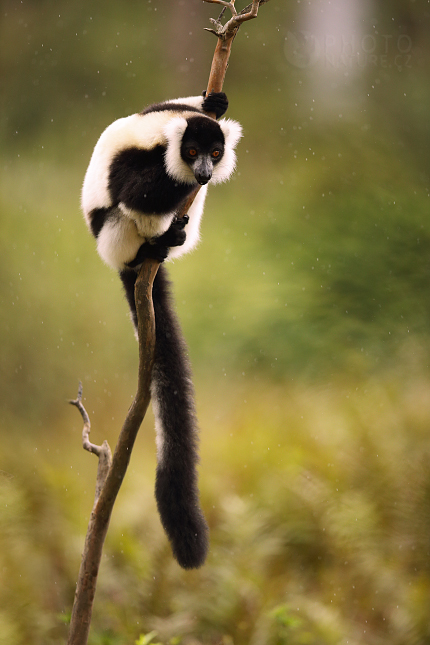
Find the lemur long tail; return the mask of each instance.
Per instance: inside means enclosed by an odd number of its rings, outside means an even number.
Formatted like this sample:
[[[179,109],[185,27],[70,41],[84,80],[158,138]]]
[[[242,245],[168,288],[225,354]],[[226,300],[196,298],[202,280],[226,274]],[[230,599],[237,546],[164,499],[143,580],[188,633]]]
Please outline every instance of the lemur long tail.
[[[203,564],[208,550],[208,528],[200,507],[196,468],[198,461],[198,434],[190,366],[186,356],[187,350],[177,318],[172,308],[169,284],[165,267],[161,264],[154,282],[153,291],[156,331],[155,355],[151,386],[152,403],[156,421],[158,466],[157,464],[155,494],[161,521],[170,541],[174,555],[180,565],[185,569],[196,568]],[[135,272],[125,271],[120,276],[124,284],[128,301],[136,325],[136,314],[134,295]]]

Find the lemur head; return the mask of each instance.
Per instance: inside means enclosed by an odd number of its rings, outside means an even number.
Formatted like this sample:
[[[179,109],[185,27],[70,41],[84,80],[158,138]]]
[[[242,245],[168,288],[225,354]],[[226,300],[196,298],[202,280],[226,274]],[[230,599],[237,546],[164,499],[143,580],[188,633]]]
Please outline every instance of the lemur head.
[[[201,115],[193,115],[186,118],[182,116],[171,120],[164,130],[167,140],[167,147],[165,157],[167,173],[173,178],[182,183],[192,184],[196,182],[201,185],[205,185],[211,180],[216,183],[227,180],[234,170],[236,158],[234,149],[241,136],[241,126],[237,122],[225,119],[218,122],[211,118]]]
[[[187,126],[182,136],[180,153],[182,159],[191,169],[197,182],[201,185],[206,185],[211,178],[215,167],[221,160],[224,154],[225,138],[221,128],[215,120],[202,116],[195,116],[187,119]]]

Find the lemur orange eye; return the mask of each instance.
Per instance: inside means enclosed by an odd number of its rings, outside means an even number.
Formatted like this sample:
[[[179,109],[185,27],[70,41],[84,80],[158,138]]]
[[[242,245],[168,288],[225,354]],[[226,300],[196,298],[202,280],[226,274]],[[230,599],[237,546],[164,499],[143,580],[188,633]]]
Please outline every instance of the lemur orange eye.
[[[196,156],[197,154],[197,150],[195,148],[191,148],[188,150],[188,154],[192,157]]]
[[[218,158],[220,155],[220,151],[218,150],[214,150],[212,153],[212,157],[214,158]]]

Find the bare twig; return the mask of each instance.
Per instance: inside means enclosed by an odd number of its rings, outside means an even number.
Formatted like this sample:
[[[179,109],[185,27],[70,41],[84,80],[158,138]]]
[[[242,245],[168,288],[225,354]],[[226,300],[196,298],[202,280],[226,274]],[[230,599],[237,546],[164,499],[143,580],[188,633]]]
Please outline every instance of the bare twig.
[[[210,19],[210,21],[215,27],[215,29],[205,29],[208,31],[215,34],[218,38],[225,40],[232,38],[236,35],[238,29],[243,22],[257,17],[259,6],[269,0],[254,0],[241,11],[237,13],[234,3],[234,0],[228,2],[224,0],[203,0],[204,2],[223,5],[224,9],[228,8],[232,14],[232,18],[223,25],[221,24],[220,19]]]
[[[77,407],[80,412],[84,422],[84,426],[82,432],[82,443],[84,449],[94,454],[99,458],[96,482],[95,501],[97,502],[102,488],[106,479],[108,472],[112,462],[112,456],[109,444],[105,441],[99,446],[90,442],[89,437],[91,426],[89,416],[82,402],[82,397],[83,391],[82,384],[80,381],[79,386],[77,399],[68,401],[69,403]]]
[[[101,447],[91,443],[89,440],[89,436],[91,427],[90,420],[89,416],[82,402],[83,387],[81,382],[79,382],[78,394],[77,399],[68,401],[69,403],[77,407],[80,412],[84,422],[84,425],[82,433],[82,438],[83,448],[88,451],[93,453],[98,456],[100,455]]]
[[[230,8],[230,11],[231,9],[233,15],[237,15],[237,13],[234,6],[234,0],[233,0],[229,2],[224,0],[203,0],[209,3],[218,4],[222,5],[226,8]]]
[[[149,388],[152,369],[155,343],[155,325],[152,301],[152,286],[159,264],[154,260],[144,260],[135,288],[135,296],[138,319],[139,355],[138,383],[136,396],[129,410],[120,434],[113,457],[110,457],[110,449],[106,441],[100,448],[89,442],[90,421],[82,402],[82,386],[80,386],[77,399],[70,402],[79,409],[84,421],[83,439],[84,447],[99,456],[99,469],[97,477],[96,496],[87,532],[72,612],[68,641],[68,645],[86,645],[89,631],[97,579],[103,547],[114,503],[127,469],[136,436],[146,412],[150,399],[150,392]]]
[[[240,14],[244,14],[248,13],[251,9],[252,7],[252,3],[249,4],[238,13]],[[270,1],[268,0],[259,0],[259,6],[260,6]]]

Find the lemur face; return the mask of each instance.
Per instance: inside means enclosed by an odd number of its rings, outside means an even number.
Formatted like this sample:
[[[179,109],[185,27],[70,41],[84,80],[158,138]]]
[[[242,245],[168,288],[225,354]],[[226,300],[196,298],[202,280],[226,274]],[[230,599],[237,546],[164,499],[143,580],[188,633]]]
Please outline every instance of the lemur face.
[[[182,138],[181,148],[180,153],[183,160],[191,169],[197,182],[201,185],[207,184],[211,178],[214,168],[221,160],[224,154],[225,139],[222,130],[218,123],[205,117],[198,116],[189,118],[187,127]]]

